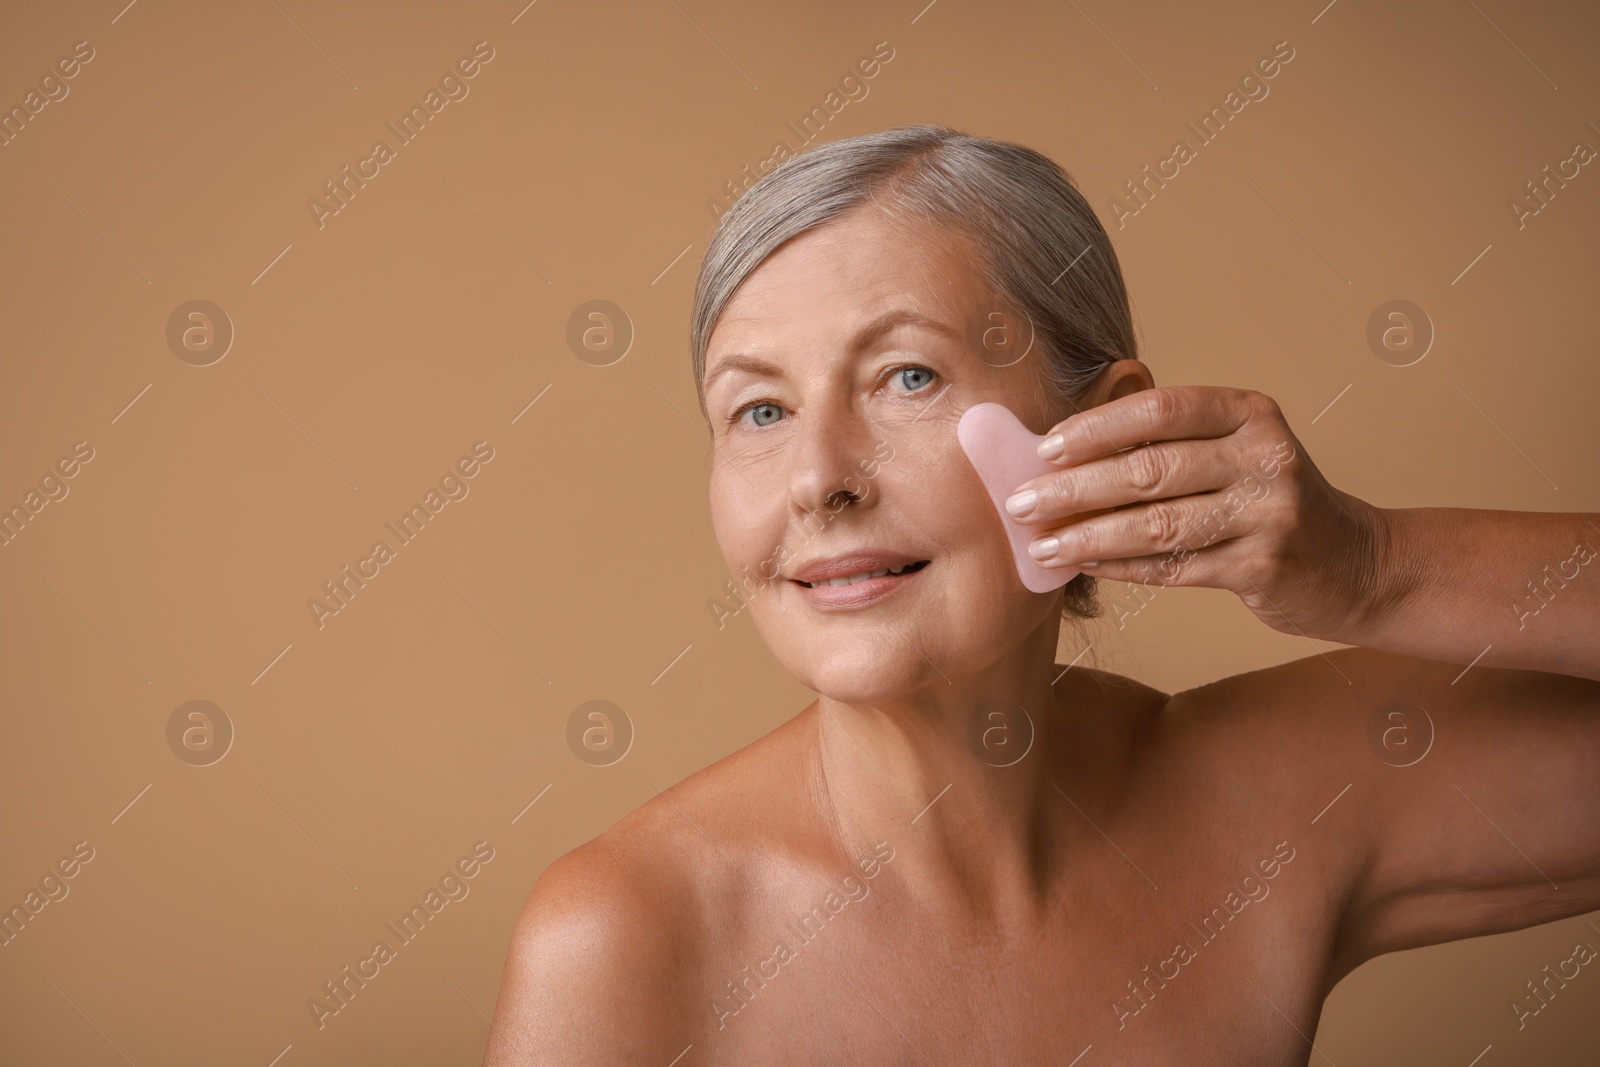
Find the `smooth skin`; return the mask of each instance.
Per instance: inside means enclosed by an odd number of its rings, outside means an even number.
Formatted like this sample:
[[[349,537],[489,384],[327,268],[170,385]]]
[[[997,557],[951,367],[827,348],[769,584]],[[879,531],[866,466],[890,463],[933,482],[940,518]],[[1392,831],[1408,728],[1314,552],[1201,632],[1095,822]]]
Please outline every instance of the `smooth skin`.
[[[972,271],[973,251],[860,209],[784,244],[735,293],[710,340],[705,392],[714,437],[710,500],[716,537],[767,648],[818,699],[766,736],[680,782],[551,865],[537,881],[514,930],[484,1064],[1066,1064],[1092,1046],[1083,1063],[1305,1065],[1324,997],[1342,976],[1381,953],[1526,926],[1600,909],[1600,566],[1585,562],[1535,616],[1512,616],[1526,581],[1600,540],[1596,516],[1374,507],[1327,485],[1269,397],[1231,388],[1159,389],[1138,360],[1107,366],[1074,413],[1051,404],[1016,324]],[[1063,434],[1062,470],[1031,482],[1040,537],[1065,544],[1055,558],[1115,579],[1232,589],[1271,627],[1352,645],[1170,695],[1107,671],[1056,662],[1061,596],[1023,588],[997,514],[956,440],[960,413],[984,400],[1006,404],[1035,432]],[[872,546],[930,562],[882,600],[847,611],[822,611],[790,577],[801,564]],[[996,700],[1027,711],[1005,723],[1009,767],[972,741],[974,717]],[[1214,500],[1229,518],[1209,545],[1201,515]]]

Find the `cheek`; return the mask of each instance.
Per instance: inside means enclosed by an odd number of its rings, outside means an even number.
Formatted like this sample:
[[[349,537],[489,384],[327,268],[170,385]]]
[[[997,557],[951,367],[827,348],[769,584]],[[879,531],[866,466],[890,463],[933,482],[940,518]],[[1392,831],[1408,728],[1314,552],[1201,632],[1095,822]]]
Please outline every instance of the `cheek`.
[[[710,484],[709,500],[713,531],[730,569],[737,574],[747,569],[752,579],[759,574],[765,562],[768,573],[772,568],[771,561],[781,542],[784,523],[780,513],[775,519],[771,494],[764,492],[759,481],[753,486],[737,472],[723,468],[713,472]]]
[[[1033,621],[1042,598],[1025,589],[1003,524],[986,488],[957,442],[951,425],[947,448],[942,441],[896,459],[919,455],[926,458],[908,463],[898,471],[885,470],[885,480],[898,475],[886,488],[902,505],[908,523],[916,523],[931,549],[944,557],[944,580],[938,584],[939,595],[950,598],[951,611],[959,609],[973,626],[986,630],[994,626],[1009,627],[1019,615]]]
[[[898,451],[893,461],[885,465],[877,481],[887,500],[926,536],[935,548],[950,552],[987,554],[995,545],[1005,546],[1004,532],[985,488],[957,443],[953,426],[936,440]]]

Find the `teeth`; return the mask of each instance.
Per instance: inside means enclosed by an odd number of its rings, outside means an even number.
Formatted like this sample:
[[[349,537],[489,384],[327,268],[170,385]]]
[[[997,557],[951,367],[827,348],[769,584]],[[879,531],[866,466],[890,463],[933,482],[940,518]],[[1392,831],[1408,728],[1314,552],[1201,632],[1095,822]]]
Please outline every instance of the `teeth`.
[[[909,564],[901,567],[891,568],[883,568],[844,577],[833,578],[810,583],[812,587],[818,587],[823,585],[834,586],[844,586],[856,584],[870,579],[884,576],[888,574],[901,574]]]

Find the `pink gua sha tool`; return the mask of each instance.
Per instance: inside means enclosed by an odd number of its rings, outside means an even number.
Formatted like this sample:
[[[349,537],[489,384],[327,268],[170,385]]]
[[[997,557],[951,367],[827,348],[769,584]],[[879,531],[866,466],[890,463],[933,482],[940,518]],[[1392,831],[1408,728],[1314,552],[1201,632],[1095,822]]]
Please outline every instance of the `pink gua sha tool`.
[[[1063,587],[1081,572],[1070,567],[1046,568],[1037,563],[1028,552],[1028,546],[1046,527],[1017,523],[1005,508],[1005,501],[1023,483],[1041,475],[1060,470],[1061,466],[1038,457],[1037,448],[1044,436],[1034,434],[1006,407],[997,403],[980,403],[968,408],[959,420],[957,434],[962,448],[986,487],[1010,541],[1017,569],[1023,585],[1037,594]]]

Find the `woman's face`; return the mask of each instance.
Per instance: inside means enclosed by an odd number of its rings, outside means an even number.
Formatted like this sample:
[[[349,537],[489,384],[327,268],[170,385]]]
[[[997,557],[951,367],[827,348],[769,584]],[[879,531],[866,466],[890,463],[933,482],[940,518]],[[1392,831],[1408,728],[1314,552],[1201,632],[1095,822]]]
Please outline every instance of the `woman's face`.
[[[709,499],[716,536],[764,641],[793,677],[821,694],[856,705],[883,702],[981,670],[1059,616],[1059,594],[1034,594],[1022,587],[998,514],[957,440],[957,423],[968,406],[988,400],[1006,405],[1039,434],[1064,416],[1049,406],[1039,378],[1041,351],[1026,320],[1001,304],[975,272],[974,256],[950,240],[901,230],[871,210],[858,210],[785,243],[750,275],[726,307],[708,342],[704,384],[715,449]],[[801,581],[809,577],[858,574],[903,565],[916,569],[843,586]]]

